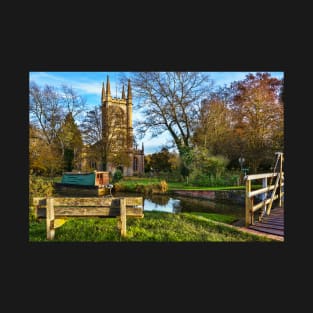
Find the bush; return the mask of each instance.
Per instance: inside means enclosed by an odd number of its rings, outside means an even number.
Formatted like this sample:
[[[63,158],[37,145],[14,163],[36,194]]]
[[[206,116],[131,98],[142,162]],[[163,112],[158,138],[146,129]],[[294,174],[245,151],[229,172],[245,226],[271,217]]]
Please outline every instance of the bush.
[[[162,194],[167,192],[168,190],[168,185],[166,181],[164,180],[163,180],[156,184],[150,184],[146,185],[140,184],[136,184],[135,189],[135,191],[139,193],[150,194]]]
[[[45,197],[52,196],[54,188],[53,187],[53,181],[51,180],[46,179],[42,177],[36,176],[30,173],[29,178],[29,193],[30,219],[33,220],[34,218],[34,213],[33,211],[34,209],[32,205],[33,199],[35,197]]]
[[[32,202],[33,197],[45,197],[52,196],[54,190],[53,185],[53,181],[51,180],[45,179],[41,177],[30,174],[29,177],[29,199],[31,204]]]
[[[190,178],[192,184],[198,186],[216,187],[223,186],[237,186],[238,184],[239,178],[239,174],[226,173],[223,175],[219,177],[215,177],[213,174],[209,175],[204,174],[199,171],[195,170],[192,174]]]
[[[164,193],[168,191],[168,185],[166,181],[164,180],[162,180],[158,185],[158,187],[161,193]]]
[[[123,178],[123,174],[121,170],[118,169],[114,172],[113,177],[113,183],[115,183],[119,181]]]
[[[120,183],[115,183],[114,186],[114,190],[115,192],[124,191],[124,185]]]

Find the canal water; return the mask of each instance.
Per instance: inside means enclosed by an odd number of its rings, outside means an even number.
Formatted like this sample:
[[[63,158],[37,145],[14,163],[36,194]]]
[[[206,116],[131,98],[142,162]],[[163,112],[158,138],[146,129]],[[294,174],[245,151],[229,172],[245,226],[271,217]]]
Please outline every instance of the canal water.
[[[215,213],[234,216],[240,219],[244,218],[245,214],[245,209],[244,205],[218,201],[214,201],[206,199],[194,198],[184,196],[172,195],[148,195],[129,193],[114,193],[113,196],[120,197],[127,197],[136,196],[144,198],[144,211],[157,211],[173,213],[190,212],[200,212]]]

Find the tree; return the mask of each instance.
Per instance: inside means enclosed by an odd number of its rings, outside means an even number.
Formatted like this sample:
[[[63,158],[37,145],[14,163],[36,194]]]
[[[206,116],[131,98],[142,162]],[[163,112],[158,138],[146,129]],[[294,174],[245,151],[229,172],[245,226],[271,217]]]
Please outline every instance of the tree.
[[[154,153],[151,155],[150,162],[149,162],[151,167],[155,170],[154,171],[158,172],[162,171],[163,172],[169,172],[171,171],[170,154],[167,148],[162,148],[162,150],[160,152]]]
[[[150,172],[151,170],[151,159],[152,155],[150,154],[146,155],[144,157],[144,169],[145,173]]]
[[[220,93],[221,91],[212,94],[209,98],[202,101],[198,126],[197,126],[193,137],[193,141],[196,146],[202,147],[210,150],[213,155],[223,154],[222,155],[230,156],[229,145],[232,140],[233,135],[232,126],[232,115],[227,103]]]
[[[86,102],[85,98],[77,94],[75,90],[71,87],[67,85],[63,84],[64,85],[61,85],[60,101],[61,105],[66,113],[71,113],[72,116],[74,120],[75,118],[79,118],[81,114],[84,110]]]
[[[192,172],[197,173],[201,173],[201,175],[212,176],[215,178],[220,178],[222,173],[224,172],[227,165],[229,161],[228,159],[220,155],[213,155],[208,149],[200,147],[195,147],[192,151],[192,159],[191,168]]]
[[[81,153],[82,147],[82,138],[80,130],[76,124],[71,112],[69,112],[66,116],[61,126],[58,136],[62,142],[64,149],[64,157],[63,155],[64,162],[64,169],[71,172],[74,167],[78,168],[80,164],[80,159],[79,157]]]
[[[46,85],[43,87],[38,86],[33,80],[30,84],[29,96],[30,108],[30,123],[40,130],[45,139],[46,143],[51,146],[59,146],[61,153],[61,158],[64,158],[65,148],[60,129],[67,114],[70,113],[73,118],[78,116],[82,111],[86,101],[80,96],[70,87],[63,85],[60,90],[53,86]]]
[[[53,176],[58,173],[61,173],[62,169],[62,161],[58,148],[53,144],[48,144],[46,138],[43,134],[42,130],[38,129],[34,125],[30,124],[29,127],[29,168],[34,174],[41,175],[46,175]]]
[[[132,85],[135,93],[142,102],[137,106],[144,115],[143,121],[137,122],[138,130],[141,134],[145,134],[149,129],[152,133],[152,136],[158,136],[167,130],[170,134],[174,143],[181,155],[183,148],[191,146],[191,137],[194,130],[195,122],[197,121],[200,107],[200,100],[206,97],[210,90],[211,82],[206,74],[195,72],[141,72],[133,74]]]
[[[257,73],[256,75],[250,74],[243,80],[232,83],[231,86],[234,95],[232,109],[234,113],[235,123],[234,128],[237,134],[241,137],[243,144],[243,152],[251,167],[251,172],[256,172],[261,162],[269,158],[273,158],[274,152],[283,149],[283,104],[281,96],[283,84],[281,80],[270,77],[270,73]]]
[[[96,160],[100,160],[100,162],[103,166],[106,165],[106,149],[104,141],[102,139],[102,117],[101,110],[99,106],[95,106],[94,108],[86,113],[81,126],[82,130],[82,134],[83,140],[87,147],[89,148],[87,154],[88,157]],[[105,168],[102,169],[105,170]]]
[[[57,132],[61,124],[64,114],[63,109],[60,103],[60,97],[56,89],[52,86],[47,85],[41,89],[35,82],[30,82],[30,122],[35,126],[42,131],[42,134],[45,138],[48,144],[52,144],[52,143],[57,136]]]
[[[183,177],[187,179],[187,183],[188,183],[188,179],[191,169],[193,158],[192,148],[188,146],[184,146],[186,147],[181,147],[180,156],[181,161],[180,164],[180,172]]]

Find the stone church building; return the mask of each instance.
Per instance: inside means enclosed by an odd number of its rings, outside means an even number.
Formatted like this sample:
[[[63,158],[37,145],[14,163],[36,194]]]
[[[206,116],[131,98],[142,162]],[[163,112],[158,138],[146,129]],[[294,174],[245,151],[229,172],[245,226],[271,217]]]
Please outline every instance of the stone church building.
[[[127,95],[125,96],[124,86],[123,86],[121,98],[116,97],[112,97],[110,87],[110,81],[108,75],[105,89],[104,82],[102,86],[101,101],[102,135],[103,145],[107,153],[107,166],[106,171],[111,172],[113,175],[117,168],[121,170],[124,176],[131,176],[144,174],[144,145],[139,149],[134,144],[134,140],[132,122],[132,93],[130,79],[128,82]],[[101,170],[103,169],[102,162],[97,158],[93,158],[87,157],[83,163],[85,168]]]

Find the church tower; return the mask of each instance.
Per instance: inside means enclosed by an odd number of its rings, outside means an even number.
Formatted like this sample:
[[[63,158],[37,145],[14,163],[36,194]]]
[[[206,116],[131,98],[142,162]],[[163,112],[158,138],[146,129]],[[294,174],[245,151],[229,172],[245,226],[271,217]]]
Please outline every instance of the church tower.
[[[106,153],[106,157],[104,161],[106,164],[106,170],[112,173],[114,173],[116,169],[120,169],[123,173],[123,176],[127,176],[140,175],[144,173],[144,155],[143,144],[141,150],[133,147],[133,142],[132,111],[132,96],[131,81],[128,79],[127,94],[127,98],[125,95],[124,84],[122,87],[122,91],[121,98],[111,96],[110,81],[107,75],[106,89],[103,82],[102,87],[101,100],[102,122],[102,138]]]

